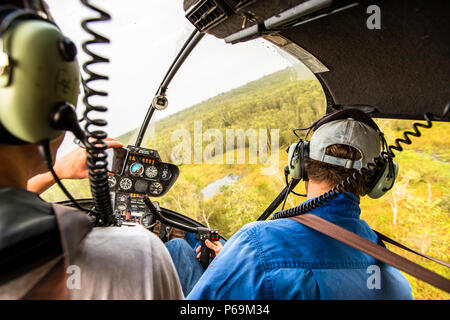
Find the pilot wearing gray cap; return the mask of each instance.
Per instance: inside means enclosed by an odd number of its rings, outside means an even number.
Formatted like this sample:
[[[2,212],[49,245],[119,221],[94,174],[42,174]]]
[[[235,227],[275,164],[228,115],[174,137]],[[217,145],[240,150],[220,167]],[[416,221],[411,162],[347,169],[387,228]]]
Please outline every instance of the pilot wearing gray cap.
[[[348,169],[359,169],[365,166],[381,153],[381,139],[379,133],[364,123],[348,118],[350,119],[335,120],[325,124],[317,129],[314,133],[311,139],[309,157],[312,159],[335,165],[344,167]],[[345,145],[353,147],[361,154],[361,159],[357,160],[347,159],[332,156],[326,154],[326,148],[332,145]]]
[[[193,287],[186,299],[196,300],[253,300],[276,299],[280,300],[337,299],[412,299],[411,288],[408,281],[400,271],[390,266],[381,264],[375,259],[338,241],[293,220],[281,218],[249,223],[243,227],[229,239],[199,279],[191,277],[192,271],[196,266],[200,268],[198,263],[186,267],[186,260],[178,264],[176,257],[193,249],[180,239],[169,251],[174,259],[180,279],[188,279]],[[298,207],[314,201],[357,172],[378,157],[385,142],[381,132],[370,117],[358,110],[344,110],[326,116],[311,126],[314,133],[310,141],[301,139],[289,147],[288,168],[292,178],[305,180],[307,200]],[[346,185],[344,190],[329,200],[311,208],[308,212],[356,234],[374,243],[378,243],[378,237],[365,221],[360,218],[360,196],[371,193],[373,188],[372,181],[367,181],[365,177],[352,184]],[[368,271],[371,266],[379,270],[380,287],[375,290],[368,283]]]

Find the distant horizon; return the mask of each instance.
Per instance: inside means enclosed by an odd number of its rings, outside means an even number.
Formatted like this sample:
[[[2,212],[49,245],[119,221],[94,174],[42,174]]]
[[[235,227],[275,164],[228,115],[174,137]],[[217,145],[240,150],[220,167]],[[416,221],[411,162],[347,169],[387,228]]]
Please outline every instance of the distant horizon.
[[[260,81],[264,78],[273,76],[277,73],[280,73],[289,70],[289,69],[295,72],[298,72],[298,69],[294,66],[288,66],[283,69],[278,70],[272,73],[264,75],[257,79],[252,80],[242,85],[240,85],[229,90],[222,92],[198,102],[192,105],[172,113],[162,116],[156,120],[151,121],[147,130],[147,133],[152,129],[151,126],[162,121],[166,120],[171,117],[180,114],[178,113],[186,112],[190,109],[194,108],[211,100],[213,100],[221,95],[231,94],[234,91],[247,86],[252,83]],[[113,138],[118,139],[124,136],[132,134],[136,136],[142,125],[139,126]],[[304,78],[300,78],[296,81],[318,81],[313,75],[313,79]],[[169,109],[170,107],[170,101],[169,103]],[[155,112],[159,112],[157,109]],[[300,75],[297,73],[298,77]]]

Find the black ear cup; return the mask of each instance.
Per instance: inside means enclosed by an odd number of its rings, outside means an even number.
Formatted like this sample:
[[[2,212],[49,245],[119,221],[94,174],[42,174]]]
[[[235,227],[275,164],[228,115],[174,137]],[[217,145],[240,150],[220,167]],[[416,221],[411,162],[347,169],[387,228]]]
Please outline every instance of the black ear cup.
[[[305,164],[306,159],[310,158],[309,157],[309,146],[310,142],[306,140],[303,140],[299,147],[300,155],[300,176],[302,180],[307,181],[308,181],[308,177]]]
[[[395,181],[398,174],[399,167],[396,162],[395,162],[389,157],[384,164],[377,172],[373,179],[370,187],[370,191],[368,192],[368,196],[374,199],[380,198],[382,196],[393,187]]]

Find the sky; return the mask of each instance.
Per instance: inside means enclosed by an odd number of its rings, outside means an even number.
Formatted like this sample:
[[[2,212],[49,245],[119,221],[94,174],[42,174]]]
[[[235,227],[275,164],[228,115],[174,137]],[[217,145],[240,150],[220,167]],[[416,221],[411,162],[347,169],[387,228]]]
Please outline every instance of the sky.
[[[112,16],[111,21],[90,24],[91,28],[110,39],[111,44],[93,45],[89,47],[93,51],[110,59],[110,64],[98,64],[91,69],[109,76],[110,80],[91,82],[94,88],[108,91],[108,98],[93,98],[91,103],[108,106],[108,113],[93,113],[92,116],[104,118],[108,121],[107,132],[109,136],[114,137],[141,126],[144,117],[157,89],[178,51],[194,28],[185,17],[181,0],[99,0],[90,2],[104,9]],[[206,35],[192,53],[176,75],[168,89],[167,94],[169,105],[165,111],[156,111],[152,121],[160,119],[214,96],[286,67],[291,63],[270,44],[261,39],[235,45],[227,44],[221,39]],[[72,39],[78,47],[78,59],[81,65],[89,58],[81,51],[81,43],[91,37],[80,27],[80,21],[98,15],[83,6],[79,0],[47,0],[53,17],[65,35]],[[68,134],[58,155],[62,155],[75,147],[71,142],[73,137]],[[84,109],[80,96],[77,110],[81,113]]]

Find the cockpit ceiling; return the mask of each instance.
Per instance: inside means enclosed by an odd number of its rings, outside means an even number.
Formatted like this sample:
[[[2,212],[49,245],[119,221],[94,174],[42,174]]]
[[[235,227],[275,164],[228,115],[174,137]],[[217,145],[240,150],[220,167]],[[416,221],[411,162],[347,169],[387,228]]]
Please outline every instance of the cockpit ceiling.
[[[381,117],[415,119],[422,119],[425,112],[441,114],[445,105],[450,101],[450,23],[448,17],[450,2],[446,0],[391,0],[392,1],[358,1],[360,5],[300,25],[292,29],[281,31],[280,35],[296,44],[320,61],[329,71],[316,73],[328,95],[327,100],[329,106],[350,106],[367,105],[376,108],[379,112],[373,116]],[[236,14],[207,32],[223,38],[239,30],[243,19]],[[376,5],[380,7],[381,29],[369,29],[366,23],[371,14],[366,12],[369,5]],[[302,1],[256,1],[252,6],[268,4],[272,7],[277,3],[283,3],[283,10],[286,10],[286,4],[295,5]]]
[[[450,29],[448,15],[449,1],[378,1],[381,12],[381,30],[368,30],[365,23],[369,16],[366,12],[367,6],[363,5],[299,26],[295,29],[282,32],[283,36],[296,43],[319,59],[330,71],[318,75],[329,90],[336,105],[369,105],[378,109],[383,116],[392,117],[421,118],[425,111],[441,114],[446,103],[450,102]]]

